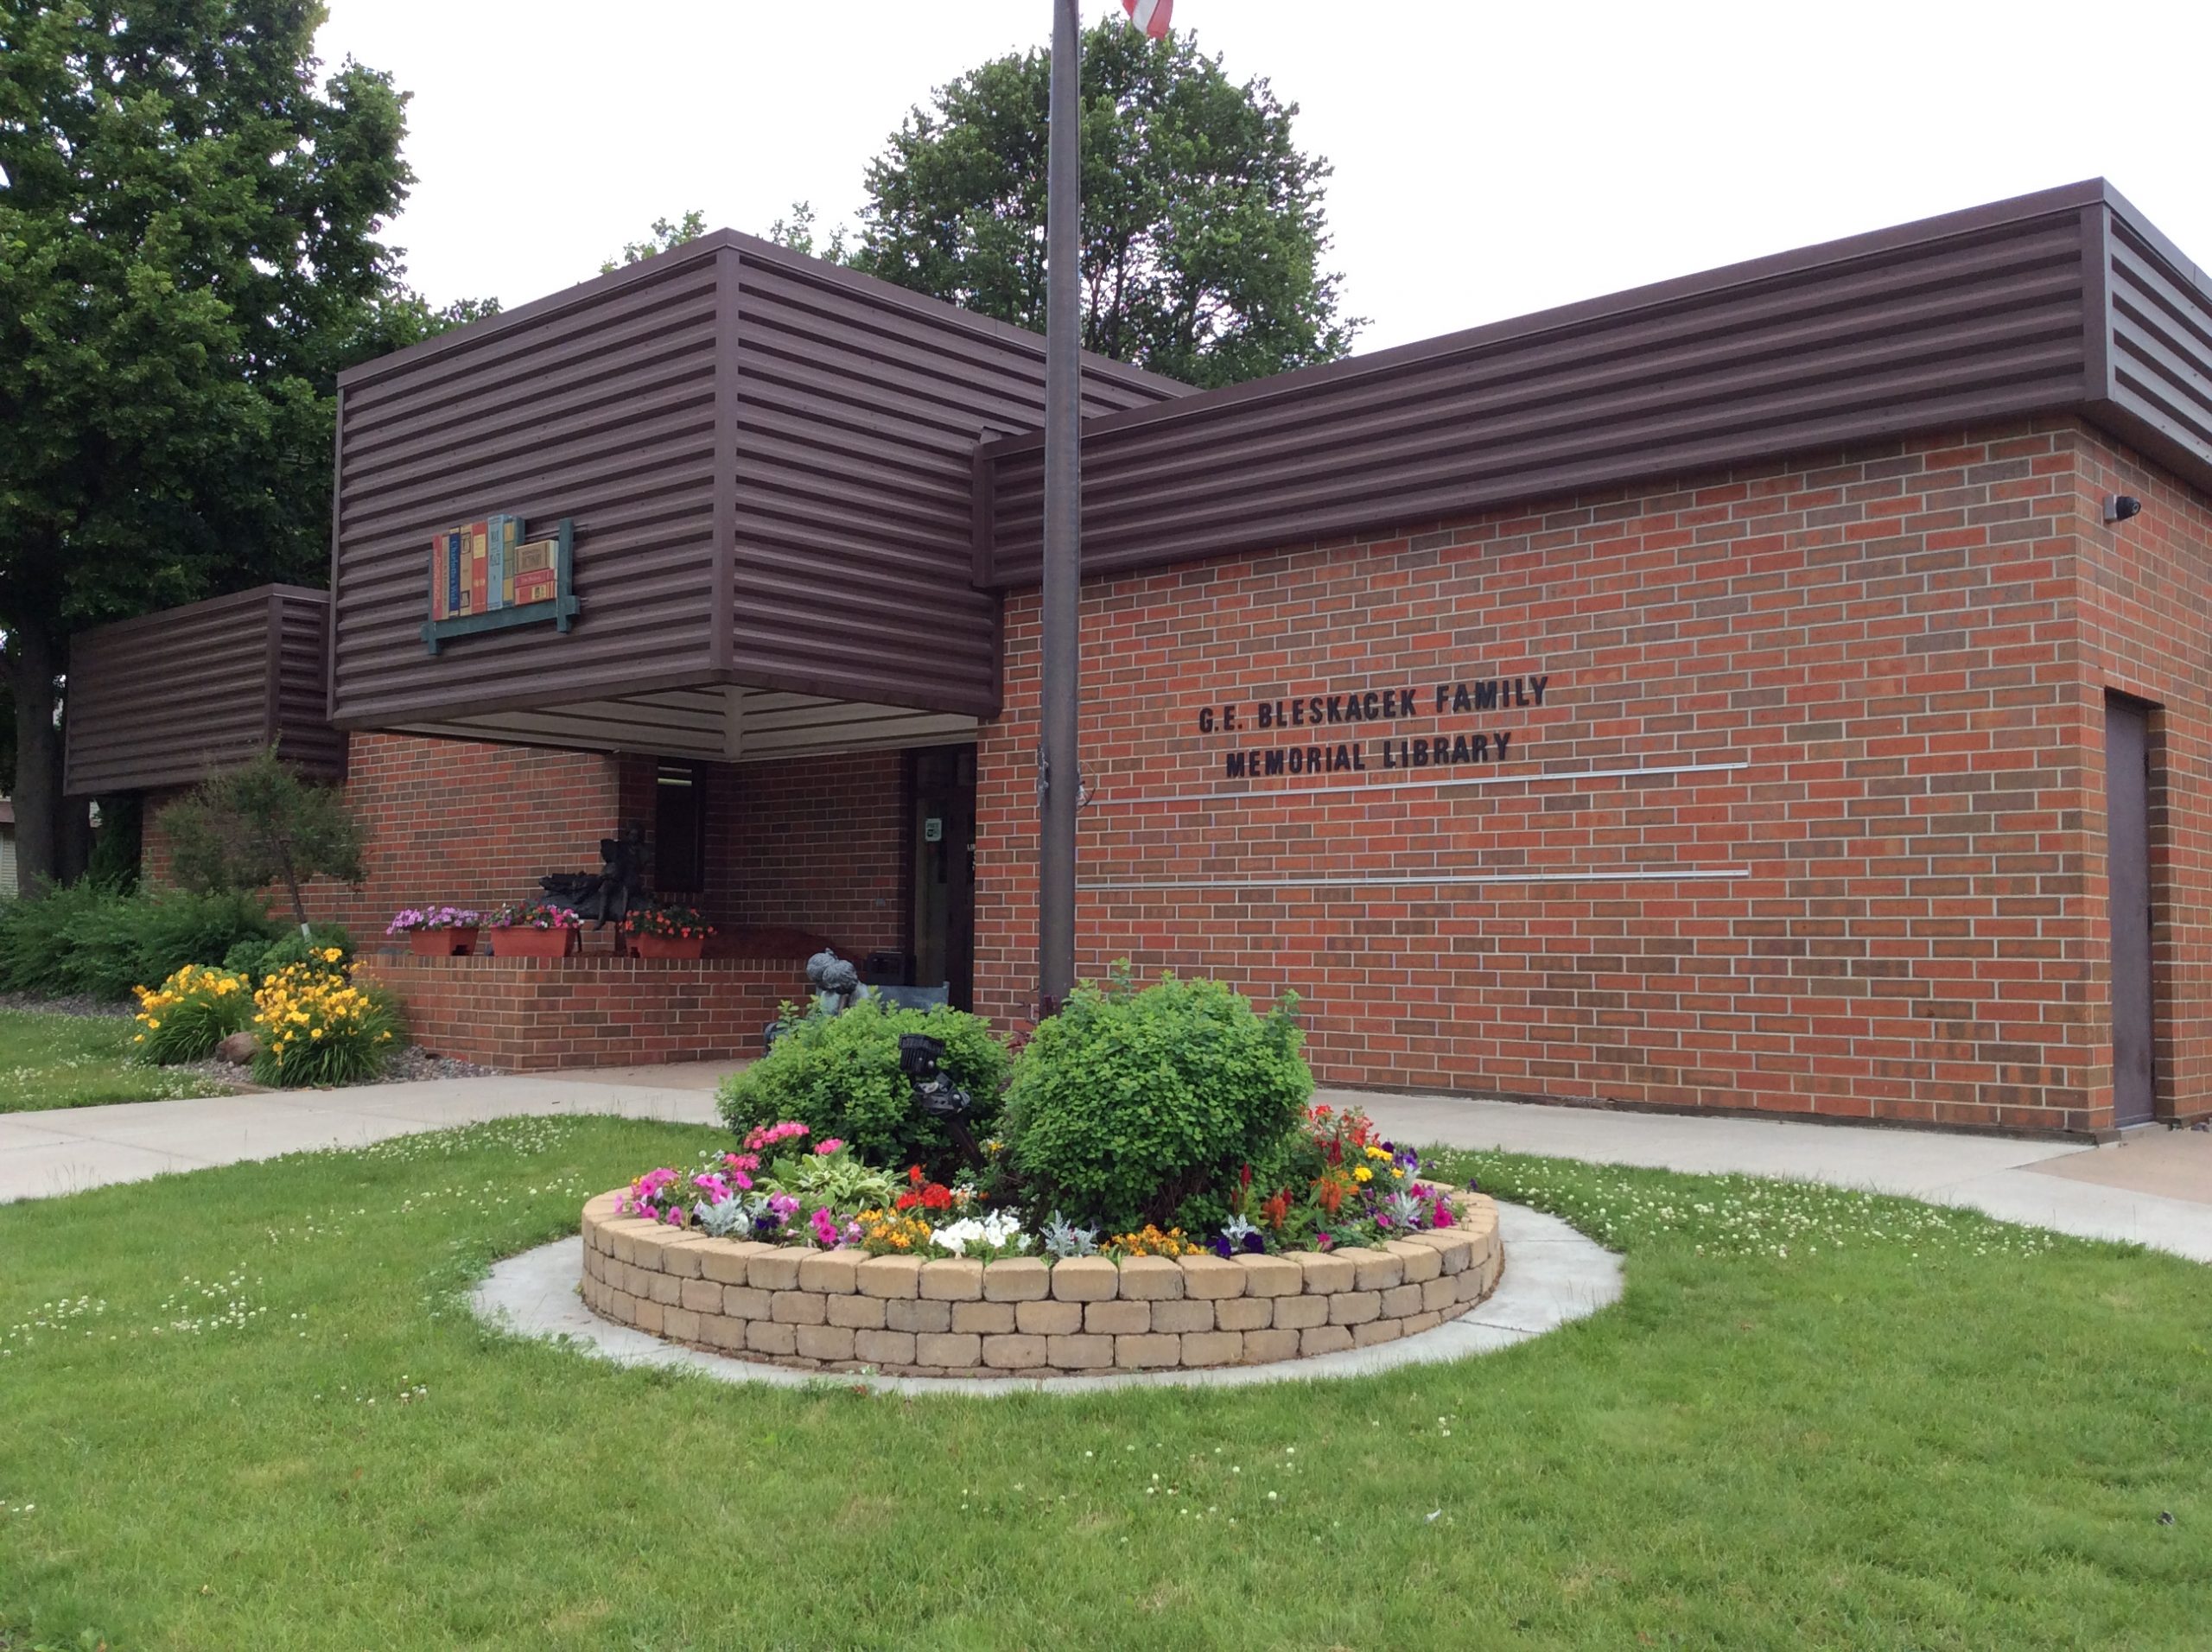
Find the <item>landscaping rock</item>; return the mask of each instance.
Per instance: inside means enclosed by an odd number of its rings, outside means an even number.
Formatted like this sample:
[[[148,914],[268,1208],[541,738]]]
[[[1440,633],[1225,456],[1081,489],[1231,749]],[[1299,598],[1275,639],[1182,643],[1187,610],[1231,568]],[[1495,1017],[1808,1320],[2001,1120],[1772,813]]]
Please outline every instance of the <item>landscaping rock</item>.
[[[215,1059],[229,1064],[244,1065],[251,1061],[257,1048],[257,1040],[255,1034],[249,1031],[241,1031],[226,1036],[216,1046],[213,1053]]]

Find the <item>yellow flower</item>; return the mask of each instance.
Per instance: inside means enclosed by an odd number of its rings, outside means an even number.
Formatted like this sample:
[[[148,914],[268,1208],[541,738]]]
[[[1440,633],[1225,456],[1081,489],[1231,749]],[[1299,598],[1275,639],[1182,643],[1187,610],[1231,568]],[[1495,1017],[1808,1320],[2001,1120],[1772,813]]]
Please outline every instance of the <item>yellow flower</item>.
[[[1355,1168],[1352,1172],[1355,1180],[1363,1185],[1372,1180],[1372,1172],[1363,1165]]]
[[[323,1037],[323,1029],[317,1027],[311,1030],[311,1039],[318,1040]]]

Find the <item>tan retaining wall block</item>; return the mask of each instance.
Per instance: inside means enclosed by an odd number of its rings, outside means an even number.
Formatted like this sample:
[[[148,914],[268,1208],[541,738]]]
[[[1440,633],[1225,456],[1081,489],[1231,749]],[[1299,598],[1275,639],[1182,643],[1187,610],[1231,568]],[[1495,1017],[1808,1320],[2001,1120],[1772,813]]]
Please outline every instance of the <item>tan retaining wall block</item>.
[[[1051,1269],[1052,1294],[1058,1300],[1091,1302],[1113,1299],[1117,1296],[1119,1276],[1112,1260],[1103,1257],[1079,1257],[1057,1262]]]
[[[1185,1274],[1176,1259],[1154,1256],[1131,1257],[1121,1264],[1118,1293],[1122,1299],[1142,1300],[1177,1299],[1185,1294]]]
[[[992,1261],[986,1266],[984,1275],[984,1299],[1000,1302],[1020,1302],[1046,1299],[1051,1295],[1051,1268],[1042,1258],[1009,1258]]]

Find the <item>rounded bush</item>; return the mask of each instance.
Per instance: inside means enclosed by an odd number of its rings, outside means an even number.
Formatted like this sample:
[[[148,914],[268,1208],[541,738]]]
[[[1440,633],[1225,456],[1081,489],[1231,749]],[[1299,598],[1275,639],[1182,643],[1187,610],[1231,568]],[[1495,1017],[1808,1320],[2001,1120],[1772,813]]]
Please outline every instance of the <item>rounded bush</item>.
[[[815,1141],[842,1137],[868,1164],[894,1170],[915,1164],[944,1167],[955,1153],[953,1141],[942,1122],[920,1112],[913,1104],[912,1086],[899,1067],[899,1039],[903,1033],[925,1033],[944,1042],[943,1071],[973,1099],[968,1126],[980,1141],[995,1128],[1010,1061],[1007,1051],[984,1020],[946,1007],[889,1009],[865,1001],[839,1014],[790,1018],[767,1055],[721,1083],[717,1101],[723,1117],[738,1134],[787,1119],[806,1123]]]
[[[1009,1091],[1005,1129],[1026,1210],[1058,1210],[1082,1223],[1115,1232],[1172,1222],[1185,1202],[1230,1182],[1243,1165],[1266,1158],[1295,1125],[1313,1087],[1302,1056],[1294,994],[1286,993],[1265,1017],[1247,999],[1217,982],[1166,976],[1139,991],[1121,974],[1108,987],[1080,986],[1057,1015],[1041,1024],[1020,1055]]]
[[[257,1046],[251,1069],[257,1083],[289,1088],[346,1085],[380,1077],[404,1042],[404,1019],[389,991],[377,983],[356,984],[343,967],[340,951],[334,946],[309,962],[287,965],[268,977],[254,997]]]

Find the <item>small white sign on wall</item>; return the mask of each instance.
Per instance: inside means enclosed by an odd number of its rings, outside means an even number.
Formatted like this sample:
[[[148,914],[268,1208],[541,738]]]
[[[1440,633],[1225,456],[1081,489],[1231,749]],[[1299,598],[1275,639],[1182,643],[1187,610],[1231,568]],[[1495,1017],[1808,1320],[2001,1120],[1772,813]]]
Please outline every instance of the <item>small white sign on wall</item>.
[[[923,832],[924,842],[932,843],[941,842],[943,838],[943,821],[941,817],[926,817],[924,823]]]

